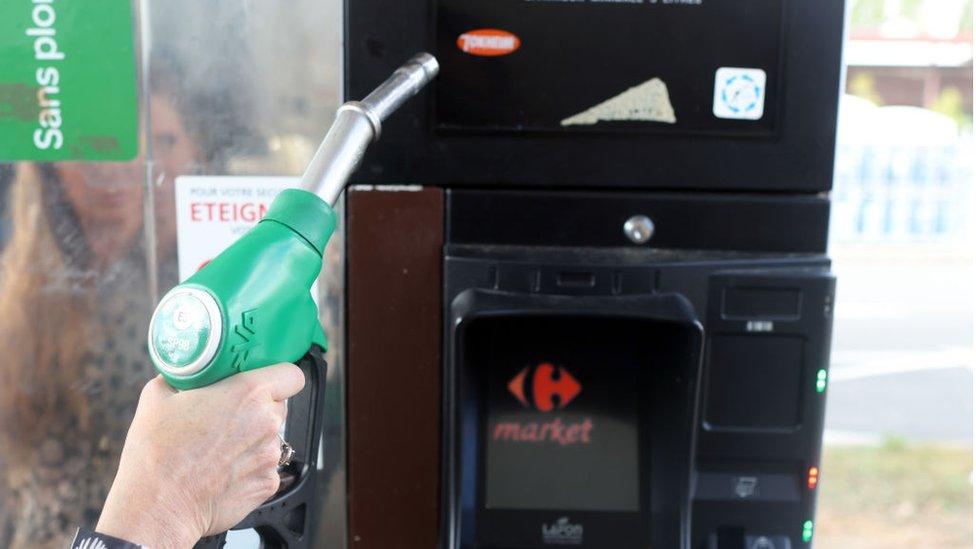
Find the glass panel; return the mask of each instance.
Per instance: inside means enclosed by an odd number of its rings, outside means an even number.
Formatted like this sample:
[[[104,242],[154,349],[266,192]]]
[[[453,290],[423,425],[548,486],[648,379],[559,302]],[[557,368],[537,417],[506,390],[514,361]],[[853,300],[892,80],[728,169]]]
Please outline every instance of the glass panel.
[[[139,161],[120,164],[19,164],[13,174],[7,208],[10,231],[0,261],[0,351],[3,367],[0,371],[0,437],[0,471],[7,486],[0,493],[0,545],[8,547],[64,547],[76,526],[94,524],[114,474],[118,455],[142,385],[155,374],[146,356],[144,335],[153,303],[148,289],[142,216],[143,164]]]
[[[150,182],[156,191],[146,209],[148,223],[156,229],[148,258],[154,295],[162,294],[178,281],[175,185],[180,175],[208,176],[244,175],[299,176],[330,124],[339,100],[341,75],[341,5],[340,1],[244,2],[226,0],[202,3],[191,0],[150,0],[147,11],[149,104],[153,123],[149,131],[152,156]],[[323,321],[330,339],[326,427],[321,468],[323,503],[316,521],[320,542],[332,547],[345,546],[344,470],[343,465],[342,335],[336,322],[341,303],[341,234],[336,233],[329,248],[323,280],[318,284]],[[228,549],[241,549],[261,545],[255,533],[241,533],[229,538]]]
[[[0,547],[63,548],[78,525],[93,526],[111,481],[127,427],[142,385],[154,374],[147,357],[145,336],[150,313],[159,295],[177,282],[175,181],[182,175],[299,175],[329,125],[339,99],[341,79],[341,1],[335,0],[253,1],[140,0],[138,6],[141,133],[140,156],[130,163],[0,164],[0,357]],[[341,306],[341,243],[334,239],[320,291],[329,290],[322,309],[331,340],[326,444],[321,461],[324,494],[329,494],[319,529],[329,527],[321,542],[331,547],[345,546],[342,410],[341,334],[336,324]],[[227,547],[255,547],[254,537],[243,534]]]

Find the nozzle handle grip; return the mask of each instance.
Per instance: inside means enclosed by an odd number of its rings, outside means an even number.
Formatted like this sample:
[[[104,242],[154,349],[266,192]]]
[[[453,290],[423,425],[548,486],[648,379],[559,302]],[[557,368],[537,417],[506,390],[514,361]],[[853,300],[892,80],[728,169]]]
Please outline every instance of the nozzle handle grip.
[[[319,412],[324,410],[324,398],[326,386],[327,366],[322,348],[314,344],[305,356],[296,363],[306,376],[306,386],[299,394],[288,400],[288,418],[284,439],[294,447],[295,453],[291,463],[280,471],[282,487],[277,494],[260,506],[232,530],[254,528],[262,537],[263,547],[278,549],[308,549],[313,547],[311,533],[315,523],[315,517],[309,516],[314,506],[321,426],[322,419]],[[226,538],[226,532],[201,539],[194,545],[194,549],[223,548]]]

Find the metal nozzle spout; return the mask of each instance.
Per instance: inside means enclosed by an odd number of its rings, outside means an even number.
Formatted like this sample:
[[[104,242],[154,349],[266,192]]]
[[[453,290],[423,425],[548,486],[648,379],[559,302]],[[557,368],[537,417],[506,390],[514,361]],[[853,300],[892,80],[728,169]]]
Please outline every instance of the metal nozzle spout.
[[[336,118],[305,171],[301,184],[304,190],[315,193],[332,206],[347,183],[348,179],[358,166],[369,143],[379,138],[383,121],[409,98],[413,96],[437,75],[439,68],[437,60],[429,53],[420,53],[415,55],[398,69],[363,100],[345,103],[338,109]]]
[[[392,74],[388,79],[362,100],[361,104],[382,122],[404,102],[415,94],[434,78],[438,74],[439,66],[437,60],[429,53],[420,53],[415,55]]]

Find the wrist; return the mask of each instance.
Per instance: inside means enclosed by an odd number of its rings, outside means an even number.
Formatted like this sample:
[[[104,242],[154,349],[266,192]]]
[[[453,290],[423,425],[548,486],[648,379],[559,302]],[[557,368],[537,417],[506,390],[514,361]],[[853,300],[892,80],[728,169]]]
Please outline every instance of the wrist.
[[[155,549],[192,547],[204,534],[203,528],[189,511],[189,506],[179,505],[171,495],[168,499],[160,490],[140,490],[121,493],[113,486],[94,531],[104,534],[124,539],[131,542]]]
[[[99,533],[115,537],[153,549],[180,548],[190,548],[202,537],[177,524],[164,524],[150,514],[127,512],[120,514],[103,514],[94,530]]]
[[[126,540],[105,534],[83,528],[79,528],[76,532],[75,537],[70,546],[71,549],[83,549],[95,547],[102,549],[150,549],[145,546],[132,543]]]

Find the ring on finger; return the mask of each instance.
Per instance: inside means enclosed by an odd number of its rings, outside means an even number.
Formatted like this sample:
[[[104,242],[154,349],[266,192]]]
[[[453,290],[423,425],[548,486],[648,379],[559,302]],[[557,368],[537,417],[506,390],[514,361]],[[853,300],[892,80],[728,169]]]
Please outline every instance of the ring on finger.
[[[278,437],[280,441],[280,446],[281,452],[278,463],[279,468],[288,466],[291,462],[295,455],[295,450],[279,433]]]

